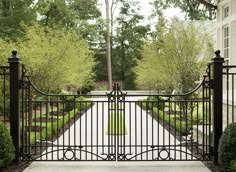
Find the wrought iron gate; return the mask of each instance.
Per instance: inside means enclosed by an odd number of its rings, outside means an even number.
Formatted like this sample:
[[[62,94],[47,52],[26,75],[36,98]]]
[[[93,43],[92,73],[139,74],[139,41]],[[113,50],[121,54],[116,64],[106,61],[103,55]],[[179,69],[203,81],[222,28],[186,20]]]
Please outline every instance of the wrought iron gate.
[[[12,58],[9,58],[10,65],[5,67],[1,67],[1,74],[4,78],[3,86],[3,91],[4,97],[10,93],[9,99],[10,127],[14,145],[16,149],[16,159],[26,161],[164,161],[183,161],[210,160],[214,153],[214,161],[217,162],[217,148],[220,136],[222,132],[222,92],[222,66],[223,60],[217,52],[213,64],[208,65],[207,71],[200,84],[196,89],[189,93],[180,95],[134,92],[126,92],[121,90],[118,84],[114,85],[113,90],[99,95],[85,94],[47,94],[41,91],[31,82],[24,66],[20,64],[15,51],[13,52]],[[3,102],[4,118],[7,111],[5,105],[8,99],[3,98]],[[5,89],[9,84],[9,92]],[[7,85],[5,81],[10,82]],[[211,114],[215,115],[213,119]],[[213,105],[213,112],[211,109]]]
[[[23,66],[22,81],[21,130],[21,152],[22,160],[49,161],[61,160],[80,161],[146,161],[169,160],[210,160],[210,136],[211,131],[210,100],[210,90],[208,76],[205,76],[203,81],[197,89],[190,93],[185,95],[181,95],[137,94],[138,93],[131,94],[121,91],[119,85],[115,84],[112,91],[102,95],[52,95],[46,94],[38,90],[25,75]]]

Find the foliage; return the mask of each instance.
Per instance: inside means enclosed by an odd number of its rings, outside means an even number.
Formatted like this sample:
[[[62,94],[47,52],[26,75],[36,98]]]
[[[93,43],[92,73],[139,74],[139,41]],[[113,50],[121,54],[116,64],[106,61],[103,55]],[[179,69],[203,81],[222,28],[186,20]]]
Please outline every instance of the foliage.
[[[138,2],[133,1],[121,0],[121,6],[119,16],[115,21],[117,25],[116,31],[115,29],[116,34],[113,39],[112,62],[114,80],[121,80],[123,83],[124,89],[135,89],[135,78],[136,78],[135,74],[134,69],[137,64],[137,59],[141,59],[141,51],[143,47],[144,43],[144,39],[146,38],[148,30],[149,30],[149,26],[142,25],[141,22],[144,18],[143,16],[138,13],[139,8]]]
[[[235,148],[236,140],[236,123],[232,123],[226,128],[221,137],[218,149],[219,158],[221,165],[227,169],[230,167],[230,163],[231,164],[233,168],[233,162],[236,158],[236,146]],[[231,163],[232,161],[232,165]]]
[[[111,113],[110,115],[109,113],[109,118],[108,125],[106,130],[106,134],[109,135],[125,135],[129,132],[128,131],[125,125],[124,117],[123,113],[119,113],[115,114],[116,113]]]
[[[156,107],[161,110],[163,111],[165,107],[165,102],[162,97],[158,96],[150,96],[146,99],[149,101],[154,101],[154,103],[152,103],[152,107]],[[152,108],[150,106],[149,104],[149,108]]]
[[[236,160],[234,160],[230,162],[230,168],[229,168],[231,172],[236,172]]]
[[[36,5],[37,11],[41,17],[40,18],[40,22],[47,26],[53,27],[57,26],[56,27],[60,26],[63,28],[75,28],[77,25],[79,21],[87,20],[96,18],[101,15],[101,14],[96,5],[97,5],[97,0],[74,0],[70,1],[64,0],[51,1],[39,0]]]
[[[67,96],[64,101],[65,102],[64,105],[64,111],[67,112],[68,112],[74,109],[74,108],[77,109],[81,109],[81,104],[78,102],[81,102],[84,98],[82,97],[76,98],[73,96]]]
[[[20,36],[22,36],[22,34],[24,30],[21,24],[22,22],[28,25],[32,22],[36,20],[36,12],[34,8],[34,0],[26,0],[22,1],[16,0],[0,0],[0,38],[4,38],[9,37],[7,38],[15,39]]]
[[[205,68],[207,62],[212,56],[213,49],[211,37],[204,29],[205,28],[201,25],[198,27],[192,23],[188,23],[182,22],[177,19],[173,19],[167,27],[165,19],[158,21],[160,22],[157,27],[157,31],[153,35],[152,41],[146,43],[143,52],[143,57],[138,63],[136,70],[138,76],[136,81],[140,88],[148,89],[165,90],[171,92],[175,89],[180,93],[186,93],[192,91],[196,86],[195,82],[200,79],[200,75]],[[201,47],[207,47],[204,49]]]
[[[185,136],[189,134],[191,127],[190,125],[186,125],[186,120],[182,120],[180,119],[175,115],[176,116],[171,116],[165,113],[164,112],[164,111],[157,108],[158,107],[153,107],[152,110],[152,114],[153,118],[159,122],[161,120],[163,120],[166,125],[168,124],[169,125],[175,129],[176,131],[180,133],[180,135]],[[141,108],[147,110],[147,104],[145,103],[140,102],[139,105]]]
[[[207,6],[201,3],[200,0],[155,0],[153,3],[153,5],[155,9],[155,13],[160,16],[163,14],[163,10],[164,10],[170,7],[174,7],[179,8],[186,14],[186,18],[187,18],[190,20],[214,20],[216,17],[216,9],[212,7]],[[207,2],[211,4],[216,4],[216,0],[208,0]]]
[[[1,57],[7,57],[12,47],[15,47],[20,50],[19,54],[28,71],[30,75],[31,79],[36,86],[43,91],[49,92],[62,89],[65,85],[70,86],[77,88],[81,88],[85,86],[91,85],[93,81],[93,73],[92,71],[95,64],[94,61],[92,52],[88,48],[88,46],[85,41],[81,38],[79,34],[73,31],[68,31],[66,32],[61,29],[60,30],[48,28],[46,29],[37,24],[32,25],[34,26],[24,26],[26,34],[23,38],[19,38],[16,42],[7,41],[0,47]]]
[[[91,102],[83,103],[81,100],[81,104],[74,109],[71,110],[63,116],[58,116],[56,121],[52,122],[44,123],[38,122],[32,123],[32,126],[45,127],[39,132],[31,132],[30,135],[30,143],[33,144],[34,144],[36,140],[43,140],[50,139],[53,135],[58,133],[59,130],[69,122],[71,121],[69,120],[74,120],[75,118],[75,116],[79,115],[85,110],[86,110],[92,106]],[[49,117],[45,114],[40,114],[42,115],[38,115],[38,117]],[[82,101],[82,98],[81,99]]]
[[[1,139],[0,144],[0,167],[4,167],[8,165],[14,158],[15,156],[14,151],[15,151],[11,138],[9,131],[6,126],[2,123],[0,121],[0,141]]]

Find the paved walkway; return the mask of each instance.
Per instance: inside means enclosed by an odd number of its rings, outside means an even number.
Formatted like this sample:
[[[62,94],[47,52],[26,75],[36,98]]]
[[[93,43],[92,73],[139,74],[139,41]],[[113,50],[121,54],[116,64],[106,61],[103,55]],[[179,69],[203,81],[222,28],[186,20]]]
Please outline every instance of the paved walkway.
[[[183,172],[187,171],[196,172],[210,172],[201,162],[132,162],[90,162],[83,163],[79,162],[33,162],[24,172],[45,172],[49,171],[64,172],[76,171],[85,172],[109,172],[139,172],[143,171],[148,172],[156,172],[165,170],[165,172]],[[109,135],[106,134],[108,123],[108,103],[97,103],[71,127],[58,139],[53,143],[57,145],[81,145],[97,145],[97,143],[100,145],[109,143]],[[136,98],[129,98],[130,103],[125,104],[125,122],[128,133],[125,136],[125,145],[134,144],[135,141],[137,145],[143,144],[150,145],[160,145],[179,144],[179,142],[166,130],[160,125],[149,115],[135,104]],[[103,151],[102,148],[87,147],[85,152],[83,153],[75,151],[75,155],[78,154],[76,158],[94,160],[94,158],[105,158],[101,153],[105,151],[105,153],[109,152],[107,147]],[[131,154],[128,158],[132,158],[132,155],[140,155],[136,157],[138,161],[143,157],[147,159],[151,159],[158,156],[148,151],[149,147],[139,148],[132,148],[127,153]],[[175,157],[176,160],[181,156],[182,159],[190,159],[191,157],[188,150],[184,146],[180,148],[182,153],[178,151],[170,151],[170,156]],[[51,147],[46,151],[51,152],[41,158],[43,159],[48,158],[58,159],[63,158],[64,155],[62,151],[55,151],[58,147]],[[95,157],[90,154],[84,153],[86,152],[90,152],[101,156],[99,157]],[[68,151],[67,155],[69,158],[73,156],[72,152]],[[135,114],[135,117],[131,115],[129,114]]]
[[[103,163],[90,162],[92,163],[63,162],[34,162],[23,172],[78,172],[132,172],[210,172],[210,170],[205,167],[201,162],[145,162],[141,163],[139,162],[119,163],[115,163],[109,162]]]

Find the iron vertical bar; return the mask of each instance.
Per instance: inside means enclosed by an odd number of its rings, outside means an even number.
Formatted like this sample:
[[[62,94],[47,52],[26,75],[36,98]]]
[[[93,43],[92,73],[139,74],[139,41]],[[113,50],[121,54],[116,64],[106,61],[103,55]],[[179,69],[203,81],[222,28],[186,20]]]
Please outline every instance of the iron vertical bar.
[[[87,130],[87,118],[88,114],[86,110],[85,117],[85,152],[86,156],[85,154],[85,160],[89,160],[87,158],[88,154],[87,156],[87,150],[88,145],[87,141],[88,143],[87,138],[87,133],[88,135]],[[87,103],[88,102],[85,102],[85,106],[87,110],[87,105],[88,107]]]
[[[185,128],[186,126],[185,133],[186,131],[185,135],[186,133],[185,142],[185,146],[186,148],[185,147],[186,151],[185,149],[186,154],[186,158],[185,156],[187,162],[188,153],[187,155],[187,145],[188,139],[187,141],[188,131],[188,103],[186,100],[185,105],[186,109],[185,110],[186,121],[186,125]]]
[[[74,137],[73,135],[74,139],[73,137],[74,141],[74,154],[76,156],[74,156],[76,160],[77,155],[76,154],[77,150],[76,152],[76,145],[77,147],[76,142],[76,128],[77,124],[76,123],[76,117],[78,114],[78,110],[76,105],[77,101],[76,103],[76,97],[75,95],[73,100],[74,100],[73,108],[74,106],[74,112],[73,110],[74,114],[73,118],[74,132]]]
[[[46,103],[46,160],[48,160],[48,140],[49,142],[48,133],[48,113],[49,109],[48,105],[49,101],[48,103],[49,100],[47,95],[46,100],[47,98]],[[63,137],[64,139],[64,135],[63,133]],[[64,126],[64,121],[63,124]],[[63,144],[64,146],[64,141]]]
[[[234,123],[234,78],[235,74],[232,74],[232,87],[231,85],[232,93],[232,123]]]
[[[35,126],[34,133],[34,154],[36,154],[36,139],[37,141],[36,134],[36,130],[37,130],[36,126],[37,128],[36,123],[36,117],[37,119],[36,114],[36,107],[38,106],[38,102],[33,102],[36,104],[32,106],[35,107],[34,110],[34,128]]]
[[[54,111],[53,106],[54,106],[53,101],[50,102],[51,106],[51,114],[52,114],[50,117],[50,111],[49,114],[49,119],[51,119],[51,141],[53,144],[53,128],[54,130],[53,125],[53,119],[54,121],[53,114],[53,109]],[[51,148],[51,152],[52,150],[51,156],[52,161],[54,158],[54,152],[53,154],[54,150],[54,146],[52,143]]]
[[[91,106],[91,160],[93,160],[93,109],[92,102],[90,106]]]
[[[42,129],[43,131],[42,126],[42,102],[40,102],[40,154],[42,154],[42,139],[43,141],[42,136]],[[42,160],[42,156],[40,156],[40,160]]]
[[[226,100],[227,101],[226,108],[227,122],[226,126],[230,125],[229,124],[229,68],[227,68],[226,83],[226,97],[227,95]]]
[[[82,145],[82,121],[81,123],[82,116],[82,112],[81,114],[82,106],[81,101],[79,101],[79,117],[80,115],[79,120],[79,137],[80,135],[79,140],[80,144],[79,149],[80,156],[80,160],[82,160],[81,155],[82,157],[82,151],[81,153]]]
[[[102,114],[101,112],[102,118],[102,154],[104,154],[104,145],[105,147],[104,142],[104,102],[102,102]]]
[[[133,102],[129,102],[129,144],[130,142],[129,147],[130,148],[129,152],[131,155],[131,149],[132,141],[131,132],[132,128],[131,121],[131,103]]]
[[[170,125],[170,115],[171,115],[170,113],[172,110],[171,105],[172,107],[171,103],[171,99],[170,101],[171,97],[169,97],[168,107],[169,106],[168,108],[169,110],[168,114],[169,116],[168,115],[169,125],[168,123],[169,127],[169,133],[168,131],[169,135],[168,139],[169,143],[168,141],[169,145],[169,154],[170,152],[170,148],[171,150],[170,146],[171,144],[170,139],[171,141],[170,134],[171,130]]]
[[[190,107],[191,111],[191,131],[192,129],[191,134],[191,151],[193,154],[193,139],[192,141],[193,137],[193,116],[194,104],[193,106],[194,102],[191,102],[191,109]],[[191,156],[191,160],[193,160],[193,156]]]
[[[122,130],[123,138],[123,144],[124,148],[123,146],[124,155],[125,157],[126,149],[125,141],[126,143],[125,134],[126,134],[125,131],[125,115],[126,117],[125,110],[125,96],[124,98],[122,94],[122,101],[123,101],[121,105],[122,107],[123,105],[122,109],[123,113],[123,132]]]
[[[57,160],[59,160],[59,138],[58,140],[59,136],[59,116],[60,106],[58,100],[57,103],[57,111],[56,116],[57,120],[56,124],[57,126],[57,133],[56,131],[57,139]],[[57,99],[60,100],[60,98]]]
[[[154,148],[154,133],[153,129],[154,125],[153,126],[154,122],[154,117],[153,112],[154,114],[153,109],[153,101],[151,104],[151,109],[149,109],[150,113],[151,113],[152,123],[152,161],[154,158],[154,154],[153,150]]]
[[[174,158],[176,161],[176,139],[177,141],[176,137],[177,139],[176,134],[176,102],[174,102],[174,109],[175,113],[174,114],[175,128],[174,141],[174,145],[175,149],[174,154],[175,152],[175,158]]]
[[[98,143],[99,145],[98,141],[99,131],[98,123],[99,115],[98,117],[99,110],[98,112],[99,103],[97,100],[96,105],[97,103],[96,108],[97,106],[96,110],[97,124],[97,130],[96,128],[97,132],[96,140],[97,139],[96,147],[97,151],[96,149],[97,152],[97,155],[98,155]],[[98,156],[97,156],[97,160],[98,160]]]
[[[180,101],[180,122],[179,120],[180,128],[180,160],[182,160],[182,143],[181,145],[182,141],[182,124],[181,119],[182,121],[182,115],[181,117],[182,113],[182,104]]]
[[[142,116],[142,112],[143,106],[142,108],[143,104],[142,106],[143,102],[141,102],[141,108],[140,107],[141,114],[140,112],[141,115],[140,116],[141,120],[140,118],[141,125],[140,129],[141,133],[141,139],[140,137],[141,141],[141,153],[140,151],[141,155],[141,160],[143,160],[143,152],[142,154],[143,150],[142,147],[143,149],[143,142],[142,144],[143,136],[143,132],[142,134],[143,128],[142,123],[143,121]]]
[[[64,158],[65,148],[65,112],[66,114],[65,110],[65,106],[66,98],[67,97],[63,96],[62,109],[63,118],[62,116],[63,120],[62,118],[63,124],[63,128],[62,126],[63,130],[63,143],[62,148],[63,146],[62,151],[63,149],[63,155],[62,160],[66,160],[64,159],[65,157]]]
[[[148,103],[146,102],[145,108],[146,106],[145,110],[146,109],[145,111],[146,115],[146,160],[148,160],[148,112],[147,111]]]
[[[22,125],[21,130],[21,142],[23,156],[25,152],[25,134],[24,127],[25,129],[24,116],[25,116],[24,113],[24,88],[23,84],[24,80],[23,82],[24,76],[23,66],[22,64],[21,76],[22,74],[21,78],[22,82],[21,85],[22,89],[21,96],[21,114],[22,112],[21,117],[22,118],[21,121],[22,122],[21,125]]]
[[[135,114],[134,112],[135,118],[135,155],[137,155],[137,105],[135,101]],[[135,160],[137,160],[137,156],[135,156]]]
[[[197,143],[196,141],[197,147],[197,155],[199,152],[199,121],[198,123],[199,119],[199,102],[197,102],[197,113],[196,111],[197,117]]]
[[[3,116],[4,120],[3,118],[4,121],[4,124],[6,124],[6,70],[4,67],[3,72],[3,112],[4,118]]]

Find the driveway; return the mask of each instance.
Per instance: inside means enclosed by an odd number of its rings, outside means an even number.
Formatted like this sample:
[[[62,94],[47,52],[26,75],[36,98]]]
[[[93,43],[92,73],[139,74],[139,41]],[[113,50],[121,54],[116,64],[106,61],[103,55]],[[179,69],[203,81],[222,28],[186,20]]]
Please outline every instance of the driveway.
[[[41,157],[44,159],[52,160],[65,158],[74,160],[74,158],[84,160],[101,160],[107,158],[107,154],[115,154],[116,147],[115,143],[119,142],[119,147],[118,149],[120,154],[127,154],[125,158],[132,160],[140,160],[144,159],[149,160],[160,158],[160,156],[165,159],[167,157],[175,159],[184,159],[188,160],[193,158],[190,151],[184,146],[174,148],[169,145],[178,145],[179,141],[159,124],[156,120],[153,120],[152,116],[138,106],[137,106],[136,101],[142,97],[126,98],[124,118],[127,131],[126,136],[119,136],[115,137],[107,134],[108,124],[108,104],[105,99],[94,99],[95,105],[90,109],[72,126],[59,138],[54,142],[55,146],[49,148],[43,153],[50,152]],[[133,172],[145,171],[146,172],[153,171],[177,172],[181,171],[202,172],[210,172],[201,162],[165,162],[161,161],[157,162],[90,162],[84,162],[84,163],[76,161],[77,162],[33,162],[24,172],[40,172],[55,171],[59,172],[63,171],[67,172],[71,171],[90,172],[100,171],[105,172],[111,171],[118,172],[124,171]],[[154,149],[149,145],[161,145],[165,151],[161,151],[160,148],[155,148],[159,151],[151,151]],[[82,151],[80,151],[71,145],[81,145]],[[61,148],[62,144],[64,149],[67,149],[66,153]],[[84,148],[83,145],[91,145]],[[105,146],[96,146],[98,145],[107,145]],[[130,147],[129,145],[135,145]]]

